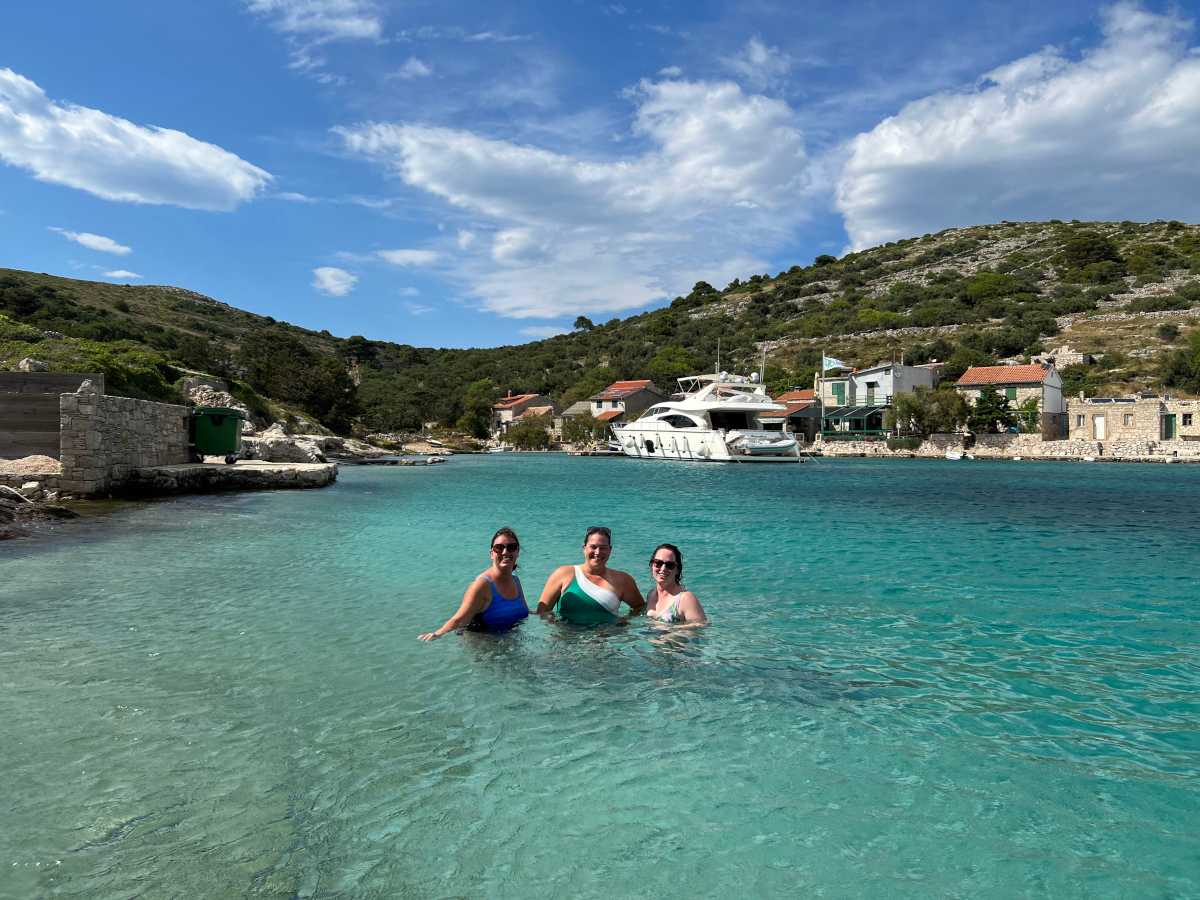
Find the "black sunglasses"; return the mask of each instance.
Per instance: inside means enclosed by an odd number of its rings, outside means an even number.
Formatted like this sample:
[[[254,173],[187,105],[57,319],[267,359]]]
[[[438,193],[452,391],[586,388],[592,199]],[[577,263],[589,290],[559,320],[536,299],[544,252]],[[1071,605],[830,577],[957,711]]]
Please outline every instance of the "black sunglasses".
[[[674,571],[678,566],[677,562],[669,560],[652,559],[649,564],[652,567],[658,568],[659,566],[669,572]]]
[[[516,543],[497,543],[492,546],[492,551],[499,555],[502,555],[507,552],[516,554],[515,553],[519,552],[520,546]]]

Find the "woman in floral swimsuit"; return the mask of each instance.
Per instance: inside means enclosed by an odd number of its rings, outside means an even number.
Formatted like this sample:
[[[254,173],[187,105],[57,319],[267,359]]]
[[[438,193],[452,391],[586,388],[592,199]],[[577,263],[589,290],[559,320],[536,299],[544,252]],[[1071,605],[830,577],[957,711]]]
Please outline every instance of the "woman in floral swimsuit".
[[[685,589],[681,581],[683,566],[682,554],[676,546],[665,542],[657,547],[650,561],[651,572],[656,585],[647,596],[646,615],[663,623],[680,624],[701,624],[707,622],[707,617],[699,601],[693,593]]]

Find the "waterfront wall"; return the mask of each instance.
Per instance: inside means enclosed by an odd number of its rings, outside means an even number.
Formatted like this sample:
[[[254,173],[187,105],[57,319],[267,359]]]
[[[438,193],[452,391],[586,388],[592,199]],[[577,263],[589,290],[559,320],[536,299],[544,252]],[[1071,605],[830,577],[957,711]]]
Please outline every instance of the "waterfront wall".
[[[182,464],[190,461],[188,442],[189,407],[102,395],[88,382],[76,393],[61,394],[59,398],[60,426],[60,459],[62,470],[57,489],[89,496],[122,487],[135,469]]]
[[[1109,460],[1156,462],[1176,461],[1200,462],[1200,442],[1178,440],[1166,441],[1139,440],[1098,442],[1087,440],[1045,440],[1038,434],[1015,434],[975,435],[973,444],[965,445],[963,434],[940,434],[928,437],[914,450],[889,450],[885,441],[822,441],[805,447],[828,457],[848,456],[852,457],[943,458],[948,450],[967,452],[979,459],[1010,459],[1017,456],[1027,459],[1080,460],[1086,457]]]

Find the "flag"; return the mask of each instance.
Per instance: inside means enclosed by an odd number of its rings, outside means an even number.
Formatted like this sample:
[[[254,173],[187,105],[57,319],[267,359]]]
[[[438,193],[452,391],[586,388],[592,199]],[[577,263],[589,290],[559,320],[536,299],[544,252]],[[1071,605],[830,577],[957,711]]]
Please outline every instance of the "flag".
[[[823,355],[823,372],[833,368],[845,368],[848,366],[843,362],[834,358],[828,357]]]

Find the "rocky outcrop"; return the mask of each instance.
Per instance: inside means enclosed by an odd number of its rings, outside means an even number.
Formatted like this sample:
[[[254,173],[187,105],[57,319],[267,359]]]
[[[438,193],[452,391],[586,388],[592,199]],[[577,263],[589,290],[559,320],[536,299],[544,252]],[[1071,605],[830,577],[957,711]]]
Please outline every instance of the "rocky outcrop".
[[[17,523],[26,523],[44,521],[57,521],[79,518],[79,514],[64,507],[33,501],[8,487],[0,486],[0,541],[28,536],[28,532],[19,527]]]
[[[210,384],[201,383],[189,386],[185,384],[184,390],[185,396],[189,399],[198,407],[226,408],[240,411],[244,417],[242,421],[242,431],[244,435],[255,433],[255,420],[248,407],[234,399],[229,393],[214,389]]]
[[[328,458],[369,459],[390,455],[387,451],[351,438],[315,435],[287,435],[277,423],[269,429],[254,437],[243,437],[240,458],[273,462],[326,462]]]

